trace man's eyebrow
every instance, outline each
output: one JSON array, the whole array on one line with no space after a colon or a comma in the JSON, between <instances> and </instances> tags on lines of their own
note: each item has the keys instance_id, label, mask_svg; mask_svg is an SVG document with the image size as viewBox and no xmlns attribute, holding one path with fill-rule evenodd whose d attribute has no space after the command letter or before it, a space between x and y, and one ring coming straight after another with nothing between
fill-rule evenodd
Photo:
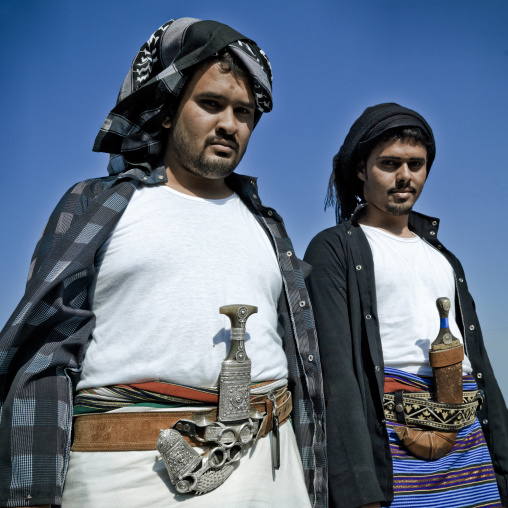
<instances>
[{"instance_id":1,"label":"man's eyebrow","mask_svg":"<svg viewBox=\"0 0 508 508\"><path fill-rule=\"evenodd\" d=\"M199 99L206 98L210 99L223 100L228 98L224 95L213 92L204 92L198 95ZM252 101L246 102L241 100L238 104L241 106L248 108L254 108L255 106L254 102Z\"/></svg>"},{"instance_id":2,"label":"man's eyebrow","mask_svg":"<svg viewBox=\"0 0 508 508\"><path fill-rule=\"evenodd\" d=\"M398 160L402 160L402 158L397 156L391 155L381 155L376 158L378 159L385 159ZM412 157L408 160L413 161L418 161L425 162L426 160L425 158L421 157Z\"/></svg>"}]
</instances>

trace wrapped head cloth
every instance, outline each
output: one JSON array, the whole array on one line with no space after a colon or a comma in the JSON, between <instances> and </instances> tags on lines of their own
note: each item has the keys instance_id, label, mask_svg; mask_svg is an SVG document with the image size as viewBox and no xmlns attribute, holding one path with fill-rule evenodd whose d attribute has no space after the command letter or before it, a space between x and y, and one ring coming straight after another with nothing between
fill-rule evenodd
<instances>
[{"instance_id":1,"label":"wrapped head cloth","mask_svg":"<svg viewBox=\"0 0 508 508\"><path fill-rule=\"evenodd\" d=\"M270 63L264 52L251 40L226 25L213 21L201 21L190 17L169 21L159 28L139 50L121 87L116 104L105 120L95 140L93 151L113 154L107 170L112 174L118 174L133 165L151 171L154 162L162 158L161 124L170 110L176 103L189 76L185 71L226 49L242 64L249 74L256 102L255 123L259 120L261 113L272 110L272 97L271 93L272 77Z\"/></svg>"},{"instance_id":2,"label":"wrapped head cloth","mask_svg":"<svg viewBox=\"0 0 508 508\"><path fill-rule=\"evenodd\" d=\"M333 160L333 168L326 202L326 206L335 204L337 221L341 222L351 216L359 202L363 202L363 183L357 176L358 164L368 156L367 151L377 139L381 138L383 134L392 129L408 127L417 127L421 129L428 139L427 150L427 172L429 171L435 157L435 143L432 130L424 118L416 112L394 103L384 103L366 109L360 117L355 121L338 153Z\"/></svg>"}]
</instances>

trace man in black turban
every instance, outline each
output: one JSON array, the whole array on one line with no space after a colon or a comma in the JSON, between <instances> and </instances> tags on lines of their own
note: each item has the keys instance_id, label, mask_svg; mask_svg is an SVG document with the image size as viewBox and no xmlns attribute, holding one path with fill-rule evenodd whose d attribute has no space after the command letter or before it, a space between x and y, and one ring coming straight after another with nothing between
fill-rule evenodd
<instances>
[{"instance_id":1,"label":"man in black turban","mask_svg":"<svg viewBox=\"0 0 508 508\"><path fill-rule=\"evenodd\" d=\"M327 416L327 445L330 503L334 507L464 507L508 506L508 413L485 350L478 320L460 263L437 238L439 220L411 211L423 188L436 154L432 129L419 113L392 103L367 108L352 127L334 160L327 202L336 206L338 225L319 233L310 243L304 259L313 266L309 283L321 353ZM440 300L441 310L435 304L443 296L451 303Z\"/></svg>"},{"instance_id":2,"label":"man in black turban","mask_svg":"<svg viewBox=\"0 0 508 508\"><path fill-rule=\"evenodd\" d=\"M0 335L0 506L153 506L220 507L257 506L326 507L327 497L323 396L319 354L302 273L303 263L297 259L278 213L260 202L255 178L234 174L261 114L272 109L272 74L267 56L254 42L222 23L185 18L170 21L159 28L139 50L123 83L116 104L107 117L95 141L94 150L111 154L108 177L81 181L66 193L50 218L33 257L25 296ZM247 307L239 307L234 331L228 317L219 313L219 307L232 304L254 305L260 309L245 325ZM232 344L228 363L222 375L221 366Z\"/></svg>"}]
</instances>

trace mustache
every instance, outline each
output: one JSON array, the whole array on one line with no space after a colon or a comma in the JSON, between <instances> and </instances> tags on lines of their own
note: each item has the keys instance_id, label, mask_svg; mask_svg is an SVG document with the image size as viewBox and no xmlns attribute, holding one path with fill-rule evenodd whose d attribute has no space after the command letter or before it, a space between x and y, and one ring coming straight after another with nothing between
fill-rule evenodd
<instances>
[{"instance_id":1,"label":"mustache","mask_svg":"<svg viewBox=\"0 0 508 508\"><path fill-rule=\"evenodd\" d=\"M403 183L399 184L395 187L390 188L387 193L394 193L398 192L402 190L406 192L416 193L416 189L410 184L406 184L402 182Z\"/></svg>"},{"instance_id":2,"label":"mustache","mask_svg":"<svg viewBox=\"0 0 508 508\"><path fill-rule=\"evenodd\" d=\"M222 133L217 135L208 137L205 141L205 145L208 146L218 142L224 141L232 147L235 151L239 151L239 145L234 135L231 135L226 133Z\"/></svg>"}]
</instances>

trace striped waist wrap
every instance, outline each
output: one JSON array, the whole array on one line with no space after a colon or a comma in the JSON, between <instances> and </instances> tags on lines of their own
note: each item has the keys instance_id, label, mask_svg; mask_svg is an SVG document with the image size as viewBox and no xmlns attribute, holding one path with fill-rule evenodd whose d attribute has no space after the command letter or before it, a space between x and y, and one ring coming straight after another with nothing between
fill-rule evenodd
<instances>
[{"instance_id":1,"label":"striped waist wrap","mask_svg":"<svg viewBox=\"0 0 508 508\"><path fill-rule=\"evenodd\" d=\"M205 419L216 421L219 398L219 390L215 388L198 388L162 382L149 382L129 385L120 385L80 390L75 397L74 414L74 441L72 447L72 451L120 451L156 449L156 443L161 428L171 428L175 425L179 431L179 420ZM292 409L291 395L287 388L287 380L280 380L251 384L251 411L266 414L259 428L258 438L268 434L272 429L272 422L275 409L280 423L286 422ZM193 446L203 446L203 440L185 434L184 439Z\"/></svg>"},{"instance_id":2,"label":"striped waist wrap","mask_svg":"<svg viewBox=\"0 0 508 508\"><path fill-rule=\"evenodd\" d=\"M402 427L401 423L388 421L386 426L388 434L393 465L394 500L389 504L389 508L425 507L440 508L501 508L498 489L490 455L478 420L476 417L472 423L459 430L453 448L445 456L436 460L426 460L417 458L410 453L402 443L396 430ZM427 393L433 389L433 379L422 377L391 368L385 368L385 391L393 392L401 389L412 394ZM463 377L464 392L473 392L478 388L471 374Z\"/></svg>"}]
</instances>

